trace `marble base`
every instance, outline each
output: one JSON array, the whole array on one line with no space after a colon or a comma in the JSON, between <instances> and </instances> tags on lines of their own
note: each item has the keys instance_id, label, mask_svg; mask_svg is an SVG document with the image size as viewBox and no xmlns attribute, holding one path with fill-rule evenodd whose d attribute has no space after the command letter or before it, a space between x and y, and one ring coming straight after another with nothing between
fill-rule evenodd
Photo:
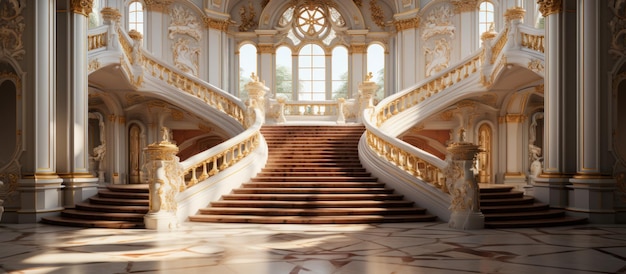
<instances>
[{"instance_id":1,"label":"marble base","mask_svg":"<svg viewBox=\"0 0 626 274\"><path fill-rule=\"evenodd\" d=\"M177 229L179 226L177 218L175 214L170 212L160 212L156 213L149 213L144 216L144 221L146 229L161 231L168 231Z\"/></svg>"},{"instance_id":2,"label":"marble base","mask_svg":"<svg viewBox=\"0 0 626 274\"><path fill-rule=\"evenodd\" d=\"M463 211L465 212L451 212L450 219L448 223L450 228L463 230L467 230L484 229L484 215L480 212Z\"/></svg>"}]
</instances>

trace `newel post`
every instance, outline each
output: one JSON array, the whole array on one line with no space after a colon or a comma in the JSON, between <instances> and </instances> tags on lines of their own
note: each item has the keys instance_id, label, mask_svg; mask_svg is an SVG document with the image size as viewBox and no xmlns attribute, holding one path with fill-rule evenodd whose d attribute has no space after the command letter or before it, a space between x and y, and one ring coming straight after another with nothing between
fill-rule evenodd
<instances>
[{"instance_id":1,"label":"newel post","mask_svg":"<svg viewBox=\"0 0 626 274\"><path fill-rule=\"evenodd\" d=\"M462 131L460 141L452 144L446 149L450 152L449 163L445 170L446 178L446 184L452 197L450 208L451 212L449 223L449 227L457 229L480 229L484 228L484 216L480 210L480 194L477 181L472 170L476 156L480 151L479 146L465 141Z\"/></svg>"},{"instance_id":2,"label":"newel post","mask_svg":"<svg viewBox=\"0 0 626 274\"><path fill-rule=\"evenodd\" d=\"M176 195L184 189L185 185L183 176L184 172L179 159L176 155L179 149L176 145L170 142L169 129L163 127L162 132L163 136L161 142L151 144L144 149L147 159L146 169L147 169L149 188L149 211L144 217L145 225L147 229L162 230L168 230L175 229L178 225L176 213L177 209Z\"/></svg>"},{"instance_id":3,"label":"newel post","mask_svg":"<svg viewBox=\"0 0 626 274\"><path fill-rule=\"evenodd\" d=\"M373 101L375 93L378 89L378 85L372 81L373 73L369 72L365 77L365 81L360 84L359 85L360 102L359 111L359 122L363 121L362 120L363 111L366 109L373 108L374 104Z\"/></svg>"},{"instance_id":4,"label":"newel post","mask_svg":"<svg viewBox=\"0 0 626 274\"><path fill-rule=\"evenodd\" d=\"M250 75L251 81L246 84L245 88L248 92L249 97L248 102L248 107L253 108L258 108L262 113L264 119L265 116L265 103L266 105L265 95L269 90L269 89L264 82L259 81L258 75L257 77L254 72Z\"/></svg>"}]
</instances>

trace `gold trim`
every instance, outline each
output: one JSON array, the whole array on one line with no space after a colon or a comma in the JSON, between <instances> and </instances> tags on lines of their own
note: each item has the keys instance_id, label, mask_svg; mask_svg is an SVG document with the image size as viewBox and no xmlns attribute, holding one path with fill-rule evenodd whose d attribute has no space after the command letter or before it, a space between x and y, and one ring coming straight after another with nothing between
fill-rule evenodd
<instances>
[{"instance_id":1,"label":"gold trim","mask_svg":"<svg viewBox=\"0 0 626 274\"><path fill-rule=\"evenodd\" d=\"M259 54L274 54L276 49L273 44L266 44L264 45L258 45L257 48Z\"/></svg>"},{"instance_id":2,"label":"gold trim","mask_svg":"<svg viewBox=\"0 0 626 274\"><path fill-rule=\"evenodd\" d=\"M72 12L75 13L84 15L85 17L89 17L89 13L91 13L93 8L93 0L71 0L71 4L70 2Z\"/></svg>"},{"instance_id":3,"label":"gold trim","mask_svg":"<svg viewBox=\"0 0 626 274\"><path fill-rule=\"evenodd\" d=\"M231 23L233 23L228 20L218 20L207 17L204 17L203 20L206 28L210 28L218 30L225 32L227 31Z\"/></svg>"},{"instance_id":4,"label":"gold trim","mask_svg":"<svg viewBox=\"0 0 626 274\"><path fill-rule=\"evenodd\" d=\"M394 21L394 24L398 32L410 29L414 29L419 28L420 22L420 17L417 17L413 18Z\"/></svg>"},{"instance_id":5,"label":"gold trim","mask_svg":"<svg viewBox=\"0 0 626 274\"><path fill-rule=\"evenodd\" d=\"M350 54L363 54L367 53L367 45L357 44L355 45L351 45L350 48Z\"/></svg>"},{"instance_id":6,"label":"gold trim","mask_svg":"<svg viewBox=\"0 0 626 274\"><path fill-rule=\"evenodd\" d=\"M506 10L504 14L504 16L507 21L518 20L523 20L524 17L526 13L526 10L521 7L517 6L519 7L514 7Z\"/></svg>"},{"instance_id":7,"label":"gold trim","mask_svg":"<svg viewBox=\"0 0 626 274\"><path fill-rule=\"evenodd\" d=\"M72 178L97 178L90 173L81 172L81 173L76 172L78 173L58 173L57 175L61 178L65 179Z\"/></svg>"},{"instance_id":8,"label":"gold trim","mask_svg":"<svg viewBox=\"0 0 626 274\"><path fill-rule=\"evenodd\" d=\"M547 17L552 14L562 13L563 7L562 0L538 0L537 3L539 7L539 11L542 13L543 17Z\"/></svg>"},{"instance_id":9,"label":"gold trim","mask_svg":"<svg viewBox=\"0 0 626 274\"><path fill-rule=\"evenodd\" d=\"M101 11L101 13L103 20L108 21L115 22L119 22L120 18L121 18L121 14L118 9L109 7L104 7Z\"/></svg>"},{"instance_id":10,"label":"gold trim","mask_svg":"<svg viewBox=\"0 0 626 274\"><path fill-rule=\"evenodd\" d=\"M584 174L582 173L577 173L577 174L572 177L572 178L577 179L612 179L613 177L612 175L597 173Z\"/></svg>"},{"instance_id":11,"label":"gold trim","mask_svg":"<svg viewBox=\"0 0 626 274\"><path fill-rule=\"evenodd\" d=\"M498 122L501 123L520 123L524 122L526 118L524 115L518 114L505 114L507 115L498 117Z\"/></svg>"},{"instance_id":12,"label":"gold trim","mask_svg":"<svg viewBox=\"0 0 626 274\"><path fill-rule=\"evenodd\" d=\"M466 12L473 12L477 10L478 8L478 1L476 0L457 0L452 2L454 6L454 11L457 15L458 14Z\"/></svg>"},{"instance_id":13,"label":"gold trim","mask_svg":"<svg viewBox=\"0 0 626 274\"><path fill-rule=\"evenodd\" d=\"M24 179L58 179L60 178L57 173L36 173L34 174L25 174L21 177Z\"/></svg>"}]
</instances>

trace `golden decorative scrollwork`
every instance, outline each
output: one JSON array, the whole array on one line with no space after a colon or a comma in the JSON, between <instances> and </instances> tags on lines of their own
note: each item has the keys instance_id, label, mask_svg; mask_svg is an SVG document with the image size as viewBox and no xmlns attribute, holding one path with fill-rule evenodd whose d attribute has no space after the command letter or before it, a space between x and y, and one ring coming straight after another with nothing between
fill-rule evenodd
<instances>
[{"instance_id":1,"label":"golden decorative scrollwork","mask_svg":"<svg viewBox=\"0 0 626 274\"><path fill-rule=\"evenodd\" d=\"M370 11L372 19L376 25L377 25L382 28L386 27L385 26L384 17L384 13L382 9L378 3L377 0L370 0Z\"/></svg>"},{"instance_id":2,"label":"golden decorative scrollwork","mask_svg":"<svg viewBox=\"0 0 626 274\"><path fill-rule=\"evenodd\" d=\"M458 14L460 13L469 12L473 12L477 10L478 8L478 0L455 0L451 2L454 6L454 12Z\"/></svg>"},{"instance_id":3,"label":"golden decorative scrollwork","mask_svg":"<svg viewBox=\"0 0 626 274\"><path fill-rule=\"evenodd\" d=\"M538 0L537 3L539 6L539 10L542 14L544 17L548 17L549 15L558 13L562 12L563 6L562 0Z\"/></svg>"},{"instance_id":4,"label":"golden decorative scrollwork","mask_svg":"<svg viewBox=\"0 0 626 274\"><path fill-rule=\"evenodd\" d=\"M526 13L526 10L521 7L512 7L514 8L507 9L505 12L504 16L507 21L518 20L522 20L524 17Z\"/></svg>"},{"instance_id":5,"label":"golden decorative scrollwork","mask_svg":"<svg viewBox=\"0 0 626 274\"><path fill-rule=\"evenodd\" d=\"M398 32L406 30L411 29L419 28L420 23L420 19L419 17L415 17L413 18L401 20L398 20L394 22L396 29Z\"/></svg>"},{"instance_id":6,"label":"golden decorative scrollwork","mask_svg":"<svg viewBox=\"0 0 626 274\"><path fill-rule=\"evenodd\" d=\"M71 0L71 11L74 13L80 14L85 16L87 18L92 11L93 7L93 0Z\"/></svg>"},{"instance_id":7,"label":"golden decorative scrollwork","mask_svg":"<svg viewBox=\"0 0 626 274\"><path fill-rule=\"evenodd\" d=\"M206 27L226 32L231 24L233 23L228 20L216 20L208 17L204 17L203 20Z\"/></svg>"},{"instance_id":8,"label":"golden decorative scrollwork","mask_svg":"<svg viewBox=\"0 0 626 274\"><path fill-rule=\"evenodd\" d=\"M118 9L113 8L109 7L104 7L101 11L102 17L105 21L118 22L120 21L121 15Z\"/></svg>"}]
</instances>

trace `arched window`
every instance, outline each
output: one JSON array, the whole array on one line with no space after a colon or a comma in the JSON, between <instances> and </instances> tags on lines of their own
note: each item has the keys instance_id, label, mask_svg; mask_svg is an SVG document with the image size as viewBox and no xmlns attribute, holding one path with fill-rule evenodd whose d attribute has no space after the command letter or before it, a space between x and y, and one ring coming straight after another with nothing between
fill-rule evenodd
<instances>
[{"instance_id":1,"label":"arched window","mask_svg":"<svg viewBox=\"0 0 626 274\"><path fill-rule=\"evenodd\" d=\"M489 30L492 24L495 24L494 17L494 4L488 1L484 1L480 3L479 8L479 37L483 33Z\"/></svg>"},{"instance_id":2,"label":"arched window","mask_svg":"<svg viewBox=\"0 0 626 274\"><path fill-rule=\"evenodd\" d=\"M385 59L385 50L381 45L377 44L373 44L368 47L367 52L367 73L371 72L373 77L371 81L377 82L378 88L375 95L376 98L381 99L385 97L384 91Z\"/></svg>"},{"instance_id":3,"label":"arched window","mask_svg":"<svg viewBox=\"0 0 626 274\"><path fill-rule=\"evenodd\" d=\"M257 50L255 46L251 44L244 44L239 49L239 86L240 98L247 99L247 92L245 89L246 84L251 81L251 77L252 73L257 74Z\"/></svg>"},{"instance_id":4,"label":"arched window","mask_svg":"<svg viewBox=\"0 0 626 274\"><path fill-rule=\"evenodd\" d=\"M143 6L141 2L135 1L137 2L133 2L129 5L128 20L128 29L129 31L134 29L143 35L144 33L144 15Z\"/></svg>"},{"instance_id":5,"label":"arched window","mask_svg":"<svg viewBox=\"0 0 626 274\"><path fill-rule=\"evenodd\" d=\"M319 45L313 44L307 44L300 50L298 58L298 77L299 81L298 86L298 100L308 101L325 100L325 87L326 75L325 54L323 49Z\"/></svg>"},{"instance_id":6,"label":"arched window","mask_svg":"<svg viewBox=\"0 0 626 274\"><path fill-rule=\"evenodd\" d=\"M292 100L293 90L292 55L291 49L285 46L280 46L276 51L276 73L275 77L276 81L276 97L282 97L288 100Z\"/></svg>"},{"instance_id":7,"label":"arched window","mask_svg":"<svg viewBox=\"0 0 626 274\"><path fill-rule=\"evenodd\" d=\"M332 72L332 99L344 98L348 98L348 66L348 50L342 46L338 46L333 49L332 56L332 64L331 68Z\"/></svg>"}]
</instances>

